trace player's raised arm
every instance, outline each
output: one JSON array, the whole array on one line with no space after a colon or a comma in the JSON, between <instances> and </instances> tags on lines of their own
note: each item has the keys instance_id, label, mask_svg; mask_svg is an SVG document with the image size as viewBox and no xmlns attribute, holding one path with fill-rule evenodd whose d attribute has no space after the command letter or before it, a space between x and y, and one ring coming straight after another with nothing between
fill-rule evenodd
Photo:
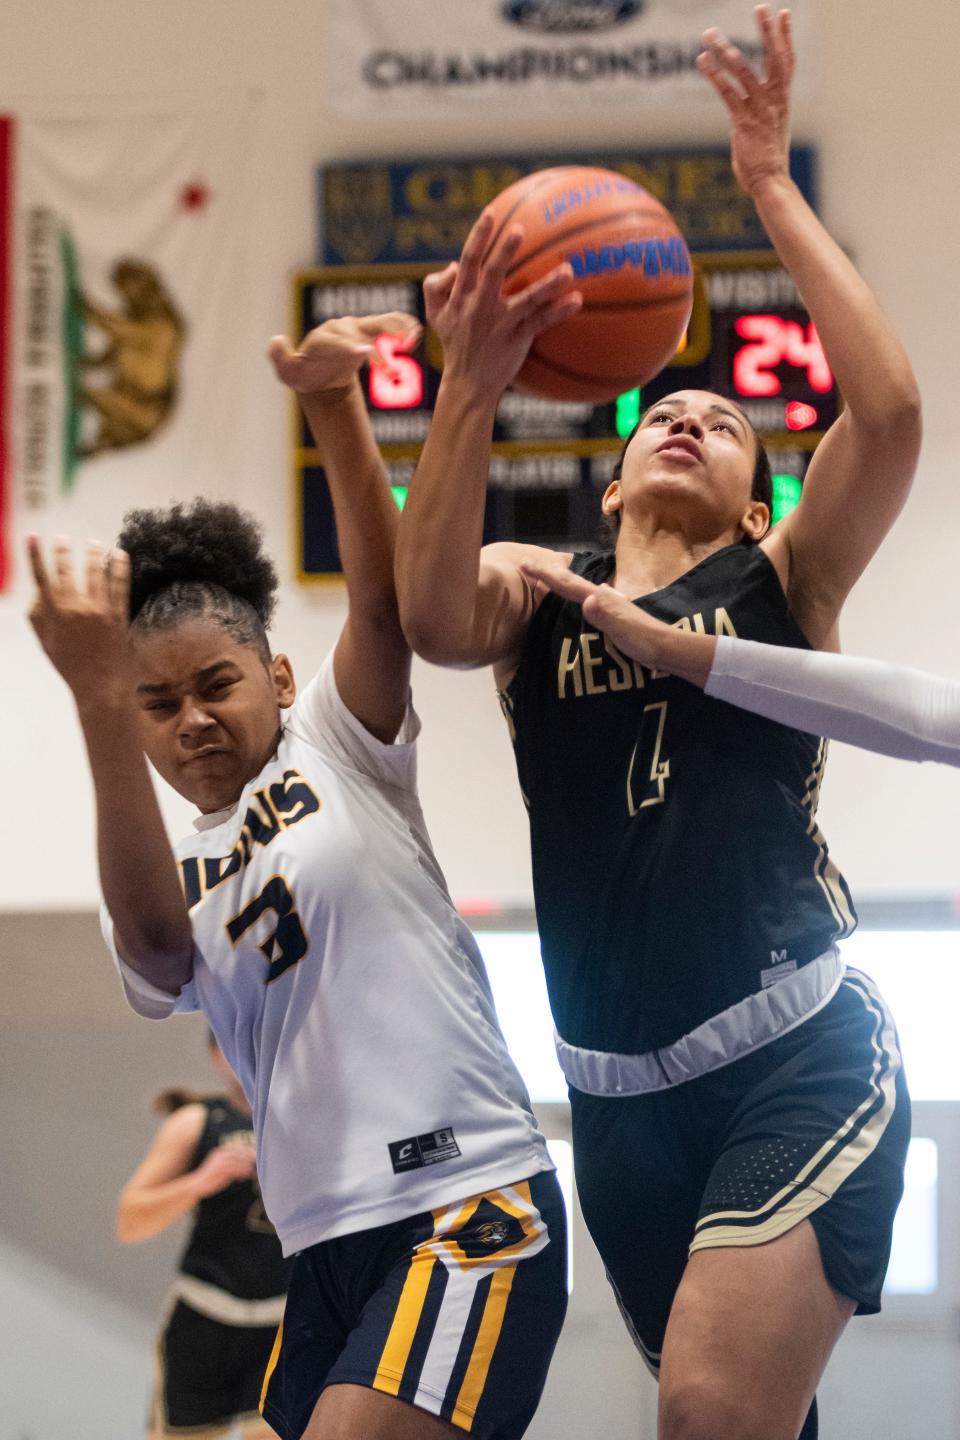
<instances>
[{"instance_id":1,"label":"player's raised arm","mask_svg":"<svg viewBox=\"0 0 960 1440\"><path fill-rule=\"evenodd\" d=\"M387 742L394 740L405 711L409 688L410 652L400 625L394 580L394 552L399 515L368 418L358 376L363 363L383 364L375 344L381 334L401 335L408 348L419 339L419 323L406 314L394 313L357 319L350 317L329 321L310 332L296 349L282 336L271 341L270 356L280 379L295 391L321 454L335 510L339 549L349 597L349 614L334 655L337 685L345 704L372 734Z\"/></svg>"},{"instance_id":2,"label":"player's raised arm","mask_svg":"<svg viewBox=\"0 0 960 1440\"><path fill-rule=\"evenodd\" d=\"M30 620L46 653L73 693L86 746L95 791L98 859L102 891L113 922L117 949L127 963L157 988L175 996L192 975L193 936L177 870L144 754L131 672L128 637L129 564L125 553L115 550L106 558L101 547L93 543L88 546L84 579L77 577L69 543L61 537L53 547L52 562L44 556L38 536L28 537L28 555L38 590Z\"/></svg>"},{"instance_id":3,"label":"player's raised arm","mask_svg":"<svg viewBox=\"0 0 960 1440\"><path fill-rule=\"evenodd\" d=\"M843 600L885 536L907 497L917 461L921 436L921 405L917 384L905 352L870 289L806 203L789 174L789 102L794 63L789 11L774 17L767 6L757 9L765 57L764 76L757 75L739 50L717 30L706 31L699 69L722 98L730 114L732 159L737 181L752 197L765 228L813 320L846 405L844 411L823 440L809 468L800 505L763 543L784 581L794 614L815 646L826 640Z\"/></svg>"},{"instance_id":4,"label":"player's raised arm","mask_svg":"<svg viewBox=\"0 0 960 1440\"><path fill-rule=\"evenodd\" d=\"M519 571L519 561L536 547L498 545L481 552L491 436L499 399L519 370L537 332L575 313L581 304L568 267L562 266L512 297L502 295L504 280L522 239L522 229L510 227L491 249L493 218L486 212L471 230L460 261L424 283L428 317L444 348L444 370L431 427L404 509L397 544L397 592L404 629L415 650L434 663L469 666L505 660L516 651L535 602L531 587Z\"/></svg>"}]
</instances>

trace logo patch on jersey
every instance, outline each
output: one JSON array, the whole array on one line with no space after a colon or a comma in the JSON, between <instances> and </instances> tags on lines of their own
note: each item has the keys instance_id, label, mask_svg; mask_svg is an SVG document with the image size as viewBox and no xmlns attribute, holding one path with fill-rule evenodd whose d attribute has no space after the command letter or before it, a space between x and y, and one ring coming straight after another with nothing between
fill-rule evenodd
<instances>
[{"instance_id":1,"label":"logo patch on jersey","mask_svg":"<svg viewBox=\"0 0 960 1440\"><path fill-rule=\"evenodd\" d=\"M400 1174L410 1170L421 1168L459 1157L461 1153L452 1129L448 1127L388 1144L388 1148L394 1173Z\"/></svg>"},{"instance_id":2,"label":"logo patch on jersey","mask_svg":"<svg viewBox=\"0 0 960 1440\"><path fill-rule=\"evenodd\" d=\"M525 1232L519 1219L502 1210L484 1197L466 1226L451 1236L465 1256L470 1259L480 1258L523 1241Z\"/></svg>"}]
</instances>

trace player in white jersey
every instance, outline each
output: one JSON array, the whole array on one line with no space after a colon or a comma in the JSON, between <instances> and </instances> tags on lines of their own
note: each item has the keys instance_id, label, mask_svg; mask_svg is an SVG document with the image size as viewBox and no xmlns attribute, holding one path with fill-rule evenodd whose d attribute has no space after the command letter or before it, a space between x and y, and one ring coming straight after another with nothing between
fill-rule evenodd
<instances>
[{"instance_id":1,"label":"player in white jersey","mask_svg":"<svg viewBox=\"0 0 960 1440\"><path fill-rule=\"evenodd\" d=\"M960 681L869 658L765 644L724 635L717 637L668 625L650 615L609 585L595 585L549 559L544 563L523 563L524 572L582 607L586 619L613 642L619 651L653 670L668 672L704 689L708 695L787 726L893 758L960 766Z\"/></svg>"},{"instance_id":2,"label":"player in white jersey","mask_svg":"<svg viewBox=\"0 0 960 1440\"><path fill-rule=\"evenodd\" d=\"M288 1255L296 1253L286 1311L263 1386L262 1414L286 1440L420 1440L465 1430L489 1440L522 1436L539 1399L566 1305L564 1209L549 1157L499 1030L480 954L452 904L425 831L414 778L417 720L409 704L410 655L397 619L392 566L397 512L365 414L357 373L381 330L410 331L414 322L396 315L322 325L297 350L278 338L270 350L280 377L297 390L326 463L349 598L349 615L334 651L298 697L289 660L266 642L277 579L251 519L231 505L205 502L129 514L118 551L89 548L84 582L77 581L68 543L58 540L49 565L35 536L28 547L39 594L31 617L46 652L74 693L94 781L106 929L131 1006L150 1019L201 1008L252 1105L263 1201ZM194 832L171 851L143 752L163 778L199 807Z\"/></svg>"}]
</instances>

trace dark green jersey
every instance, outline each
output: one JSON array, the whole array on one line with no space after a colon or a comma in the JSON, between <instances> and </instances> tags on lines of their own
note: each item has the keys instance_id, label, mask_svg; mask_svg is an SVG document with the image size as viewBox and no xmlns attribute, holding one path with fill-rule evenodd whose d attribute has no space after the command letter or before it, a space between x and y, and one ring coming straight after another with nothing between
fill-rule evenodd
<instances>
[{"instance_id":1,"label":"dark green jersey","mask_svg":"<svg viewBox=\"0 0 960 1440\"><path fill-rule=\"evenodd\" d=\"M291 1262L283 1260L279 1238L265 1213L257 1180L234 1181L221 1192L202 1199L196 1207L194 1225L179 1267L181 1271L244 1300L269 1299L286 1294ZM217 1097L202 1101L208 1114L189 1169L196 1169L216 1146L231 1142L255 1144L251 1119L224 1098Z\"/></svg>"},{"instance_id":2,"label":"dark green jersey","mask_svg":"<svg viewBox=\"0 0 960 1440\"><path fill-rule=\"evenodd\" d=\"M558 1030L568 1042L588 1048L636 1053L666 1046L702 1022L815 958L857 923L850 896L815 823L825 756L825 742L716 701L681 679L649 671L629 660L584 621L579 607L552 594L544 599L528 630L518 670L502 699L514 739L520 781L530 813L535 901L548 986ZM775 571L761 548L746 541L718 550L669 585L635 602L650 614L682 627L809 649L791 614ZM612 553L576 555L572 569L599 584L613 573Z\"/></svg>"}]
</instances>

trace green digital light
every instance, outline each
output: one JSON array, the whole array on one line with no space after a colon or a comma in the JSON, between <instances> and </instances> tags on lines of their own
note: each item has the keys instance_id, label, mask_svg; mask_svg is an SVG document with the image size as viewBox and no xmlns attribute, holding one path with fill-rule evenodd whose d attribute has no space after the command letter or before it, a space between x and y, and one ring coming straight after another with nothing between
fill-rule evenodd
<instances>
[{"instance_id":1,"label":"green digital light","mask_svg":"<svg viewBox=\"0 0 960 1440\"><path fill-rule=\"evenodd\" d=\"M618 436L625 440L635 427L639 420L641 412L641 392L639 388L635 388L617 397L616 401L615 420L615 425Z\"/></svg>"},{"instance_id":2,"label":"green digital light","mask_svg":"<svg viewBox=\"0 0 960 1440\"><path fill-rule=\"evenodd\" d=\"M406 502L408 491L408 486L397 484L390 487L394 499L398 509L402 512Z\"/></svg>"},{"instance_id":3,"label":"green digital light","mask_svg":"<svg viewBox=\"0 0 960 1440\"><path fill-rule=\"evenodd\" d=\"M799 477L789 474L773 474L772 479L773 501L771 523L775 524L796 507L801 497L802 489L802 482Z\"/></svg>"}]
</instances>

